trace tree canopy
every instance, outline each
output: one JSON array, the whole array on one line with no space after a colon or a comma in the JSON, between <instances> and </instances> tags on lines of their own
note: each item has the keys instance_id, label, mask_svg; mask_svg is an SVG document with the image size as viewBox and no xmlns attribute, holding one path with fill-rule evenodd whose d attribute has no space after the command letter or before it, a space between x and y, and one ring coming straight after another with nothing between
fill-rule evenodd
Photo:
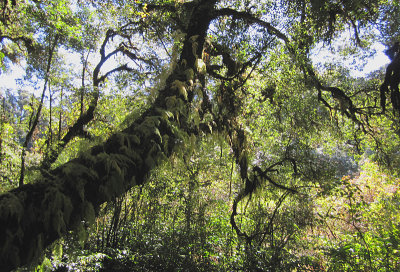
<instances>
[{"instance_id":1,"label":"tree canopy","mask_svg":"<svg viewBox=\"0 0 400 272\"><path fill-rule=\"evenodd\" d=\"M0 61L3 79L17 64L25 68L26 76L17 95L10 90L4 91L0 142L3 184L0 199L0 267L6 272L37 260L50 245L73 230L78 230L94 224L102 209L103 205L146 183L153 174L178 157L194 177L203 161L217 161L222 158L240 182L232 195L230 223L237 236L249 244L263 236L260 232L250 233L242 223L238 223L243 203L254 198L274 199L277 207L284 201L300 203L295 213L307 213L309 205L317 205L317 196L328 195L338 189L345 191L349 173L357 172L355 163L369 158L394 176L399 174L400 98L399 21L400 3L396 0L366 0L226 1L222 0L76 1L5 1L0 2ZM388 66L362 78L352 78L350 69L340 63L339 58L352 58L361 62L368 59L376 42L387 46ZM320 47L329 48L338 58L318 68L312 61ZM189 187L191 197L185 199L191 202L195 187ZM308 225L306 221L298 221L297 228ZM26 93L33 88L37 97ZM218 145L205 144L212 139Z\"/></svg>"}]
</instances>

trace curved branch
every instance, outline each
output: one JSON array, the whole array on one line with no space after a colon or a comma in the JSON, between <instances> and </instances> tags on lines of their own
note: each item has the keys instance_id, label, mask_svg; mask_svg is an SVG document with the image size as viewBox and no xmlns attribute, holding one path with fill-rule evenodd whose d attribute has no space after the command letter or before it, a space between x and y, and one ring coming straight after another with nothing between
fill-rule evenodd
<instances>
[{"instance_id":1,"label":"curved branch","mask_svg":"<svg viewBox=\"0 0 400 272\"><path fill-rule=\"evenodd\" d=\"M292 159L286 158L269 166L264 172L257 166L253 167L254 179L250 181L247 177L245 188L243 188L235 198L233 202L232 208L232 212L230 218L230 223L235 231L239 237L245 238L247 243L250 244L252 240L258 233L252 234L254 235L249 235L238 227L235 220L235 216L237 215L237 205L246 197L252 194L262 183L258 180L258 177L265 179L273 185L278 188L282 189L286 191L282 196L279 201L277 205L273 215L268 225L267 230L272 226L272 222L279 207L283 201L289 193L298 193L298 191L292 188L287 187L277 183L270 178L266 173L269 172L273 172L277 171L275 168L276 166L281 165L286 161L290 161L296 174L297 172L297 167L296 162Z\"/></svg>"},{"instance_id":2,"label":"curved branch","mask_svg":"<svg viewBox=\"0 0 400 272\"><path fill-rule=\"evenodd\" d=\"M121 48L117 48L110 53L106 55L104 55L104 51L102 54L101 52L101 59L97 65L96 66L93 72L93 83L94 87L98 87L101 82L102 82L99 78L99 76L100 70L104 63L113 56L120 52L121 52Z\"/></svg>"},{"instance_id":3,"label":"curved branch","mask_svg":"<svg viewBox=\"0 0 400 272\"><path fill-rule=\"evenodd\" d=\"M100 48L100 54L102 59L106 58L105 53L105 49L106 45L110 39L111 39L118 34L114 31L115 30L110 29L108 30L107 30L105 39L104 39L102 44Z\"/></svg>"},{"instance_id":4,"label":"curved branch","mask_svg":"<svg viewBox=\"0 0 400 272\"><path fill-rule=\"evenodd\" d=\"M249 22L254 23L266 28L270 34L274 35L285 42L285 43L289 43L290 41L288 37L276 28L270 23L262 20L247 12L242 12L238 11L228 8L223 8L225 9L221 9L214 12L214 18L220 17L223 16L233 16L231 17L242 19Z\"/></svg>"},{"instance_id":5,"label":"curved branch","mask_svg":"<svg viewBox=\"0 0 400 272\"><path fill-rule=\"evenodd\" d=\"M293 58L301 68L306 77L307 76L311 77L313 86L318 90L318 97L321 102L330 109L332 108L322 97L321 92L322 90L330 92L332 96L338 100L343 114L357 123L362 125L362 123L354 114L359 111L354 106L351 99L341 90L336 87L324 86L316 75L309 61L302 56L299 55L294 46L292 46L291 41L287 36L276 28L271 24L256 17L252 14L247 12L242 12L230 9L231 8L225 8L215 11L214 18L221 16L231 16L236 19L241 19L246 21L266 28L268 32L283 41L288 49ZM396 92L393 100L399 102L399 113L400 111L400 91L397 96Z\"/></svg>"},{"instance_id":6,"label":"curved branch","mask_svg":"<svg viewBox=\"0 0 400 272\"><path fill-rule=\"evenodd\" d=\"M272 168L278 165L280 165L286 160L279 161L281 162L276 163L268 168L264 171L262 171L260 167L257 166L253 167L253 171L257 173L257 175L267 180L273 185L278 188L288 191L292 193L298 193L298 191L292 188L287 187L283 185L279 184L274 181L265 173L269 172L274 171L277 171Z\"/></svg>"},{"instance_id":7,"label":"curved branch","mask_svg":"<svg viewBox=\"0 0 400 272\"><path fill-rule=\"evenodd\" d=\"M123 71L127 71L129 72L135 70L133 69L128 67L127 64L123 64L125 65L120 66L109 71L102 76L98 79L98 83L100 83L104 81L105 81L106 78L112 74L116 72Z\"/></svg>"},{"instance_id":8,"label":"curved branch","mask_svg":"<svg viewBox=\"0 0 400 272\"><path fill-rule=\"evenodd\" d=\"M250 243L251 239L247 234L246 232L242 232L240 228L237 225L235 219L236 214L237 216L237 206L240 201L247 195L243 189L235 198L233 202L232 208L232 212L230 218L230 223L232 227L235 230L236 234L240 237L244 237L248 243L249 241Z\"/></svg>"}]
</instances>

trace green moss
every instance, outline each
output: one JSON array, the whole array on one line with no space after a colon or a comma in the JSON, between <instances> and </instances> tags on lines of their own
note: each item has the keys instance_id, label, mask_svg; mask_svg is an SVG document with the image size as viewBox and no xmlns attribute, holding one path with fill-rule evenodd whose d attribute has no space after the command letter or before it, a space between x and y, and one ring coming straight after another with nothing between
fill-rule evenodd
<instances>
[{"instance_id":1,"label":"green moss","mask_svg":"<svg viewBox=\"0 0 400 272\"><path fill-rule=\"evenodd\" d=\"M169 119L174 117L173 113L170 111L166 110L162 108L157 108L156 110L164 120L169 120Z\"/></svg>"},{"instance_id":2,"label":"green moss","mask_svg":"<svg viewBox=\"0 0 400 272\"><path fill-rule=\"evenodd\" d=\"M163 144L164 152L167 152L168 151L169 137L169 136L165 134L165 135L162 136L163 140Z\"/></svg>"},{"instance_id":3,"label":"green moss","mask_svg":"<svg viewBox=\"0 0 400 272\"><path fill-rule=\"evenodd\" d=\"M120 154L124 156L124 161L125 161L129 164L126 166L131 167L136 167L137 165L136 161L135 160L136 156L135 158L136 153L131 149L125 146L121 146L119 150Z\"/></svg>"},{"instance_id":4,"label":"green moss","mask_svg":"<svg viewBox=\"0 0 400 272\"><path fill-rule=\"evenodd\" d=\"M91 179L97 179L98 177L97 173L87 166L80 163L72 162L68 162L70 163L65 164L62 170L64 174L67 178L71 180L77 177L83 177Z\"/></svg>"},{"instance_id":5,"label":"green moss","mask_svg":"<svg viewBox=\"0 0 400 272\"><path fill-rule=\"evenodd\" d=\"M151 157L153 156L147 156L145 160L145 164L147 168L148 167L150 169L154 168L155 162L155 160Z\"/></svg>"},{"instance_id":6,"label":"green moss","mask_svg":"<svg viewBox=\"0 0 400 272\"><path fill-rule=\"evenodd\" d=\"M52 214L51 218L52 228L59 236L66 231L66 225L64 221L64 216L62 211L60 210Z\"/></svg>"},{"instance_id":7,"label":"green moss","mask_svg":"<svg viewBox=\"0 0 400 272\"><path fill-rule=\"evenodd\" d=\"M67 222L69 222L70 218L73 208L71 200L61 192L57 186L49 186L45 193L44 199L42 201L41 206L43 207L43 211L45 211L43 218L43 223L47 231L48 230L53 231L60 235L66 231L67 227ZM83 192L81 192L79 197L83 198Z\"/></svg>"},{"instance_id":8,"label":"green moss","mask_svg":"<svg viewBox=\"0 0 400 272\"><path fill-rule=\"evenodd\" d=\"M86 180L85 180L81 178L77 178L75 179L70 181L70 183L78 194L81 200L84 200Z\"/></svg>"},{"instance_id":9,"label":"green moss","mask_svg":"<svg viewBox=\"0 0 400 272\"><path fill-rule=\"evenodd\" d=\"M15 233L11 233L9 230L2 234L6 237L4 242L1 246L0 253L2 257L11 260L12 263L17 264L18 267L20 263L19 252L19 251L17 247L13 245L15 238L19 239L20 242L24 234L20 228L17 232L21 232L19 234Z\"/></svg>"},{"instance_id":10,"label":"green moss","mask_svg":"<svg viewBox=\"0 0 400 272\"><path fill-rule=\"evenodd\" d=\"M187 87L185 83L181 81L177 80L176 80L172 83L171 88L171 89L176 90L178 90L179 94L185 98L185 102L187 100L188 96L187 90L186 89Z\"/></svg>"},{"instance_id":11,"label":"green moss","mask_svg":"<svg viewBox=\"0 0 400 272\"><path fill-rule=\"evenodd\" d=\"M85 221L91 224L94 223L96 216L95 210L91 202L85 201L83 207L84 210L83 215Z\"/></svg>"},{"instance_id":12,"label":"green moss","mask_svg":"<svg viewBox=\"0 0 400 272\"><path fill-rule=\"evenodd\" d=\"M72 202L70 198L66 196L64 196L63 201L63 206L64 214L63 212L64 220L65 222L69 222L71 214L72 214L73 208Z\"/></svg>"},{"instance_id":13,"label":"green moss","mask_svg":"<svg viewBox=\"0 0 400 272\"><path fill-rule=\"evenodd\" d=\"M159 157L161 150L161 149L160 145L154 142L150 149L147 155L145 160L145 164L148 168L152 169L157 163L157 158Z\"/></svg>"},{"instance_id":14,"label":"green moss","mask_svg":"<svg viewBox=\"0 0 400 272\"><path fill-rule=\"evenodd\" d=\"M110 201L112 198L112 196L110 192L105 185L100 185L99 187L100 199L106 201Z\"/></svg>"},{"instance_id":15,"label":"green moss","mask_svg":"<svg viewBox=\"0 0 400 272\"><path fill-rule=\"evenodd\" d=\"M138 136L133 134L134 135L130 135L130 139L134 144L139 145L140 145L140 141L141 142L139 137Z\"/></svg>"},{"instance_id":16,"label":"green moss","mask_svg":"<svg viewBox=\"0 0 400 272\"><path fill-rule=\"evenodd\" d=\"M169 111L173 111L176 107L177 105L176 100L176 96L169 96L165 98L166 106Z\"/></svg>"},{"instance_id":17,"label":"green moss","mask_svg":"<svg viewBox=\"0 0 400 272\"><path fill-rule=\"evenodd\" d=\"M0 214L1 218L6 218L13 217L17 219L17 222L21 222L20 221L24 215L24 209L23 205L20 200L15 194L11 193L6 193L2 196L2 200L0 203Z\"/></svg>"},{"instance_id":18,"label":"green moss","mask_svg":"<svg viewBox=\"0 0 400 272\"><path fill-rule=\"evenodd\" d=\"M141 134L145 138L151 137L151 136L155 134L156 130L156 128L160 125L161 121L160 122L161 116L151 116L153 117L148 117L137 127L135 129L136 132Z\"/></svg>"},{"instance_id":19,"label":"green moss","mask_svg":"<svg viewBox=\"0 0 400 272\"><path fill-rule=\"evenodd\" d=\"M89 151L85 151L80 154L81 158L88 164L90 165L94 165L96 161L96 156L92 155Z\"/></svg>"},{"instance_id":20,"label":"green moss","mask_svg":"<svg viewBox=\"0 0 400 272\"><path fill-rule=\"evenodd\" d=\"M134 175L131 179L130 184L132 186L137 185L136 181L136 177Z\"/></svg>"},{"instance_id":21,"label":"green moss","mask_svg":"<svg viewBox=\"0 0 400 272\"><path fill-rule=\"evenodd\" d=\"M202 59L198 58L199 59L196 59L195 65L197 72L201 74L205 74L207 72L206 69L206 65Z\"/></svg>"},{"instance_id":22,"label":"green moss","mask_svg":"<svg viewBox=\"0 0 400 272\"><path fill-rule=\"evenodd\" d=\"M184 73L185 73L186 79L187 81L194 80L194 73L193 69L189 68L190 69L186 69Z\"/></svg>"},{"instance_id":23,"label":"green moss","mask_svg":"<svg viewBox=\"0 0 400 272\"><path fill-rule=\"evenodd\" d=\"M82 247L83 245L83 243L87 240L88 236L88 232L87 231L84 227L83 224L80 224L77 228L75 232L77 236L79 241L81 244Z\"/></svg>"},{"instance_id":24,"label":"green moss","mask_svg":"<svg viewBox=\"0 0 400 272\"><path fill-rule=\"evenodd\" d=\"M118 174L118 173L114 173L116 174L109 176L107 181L105 185L105 188L107 191L106 195L111 199L123 193L125 188L124 187L124 177Z\"/></svg>"}]
</instances>

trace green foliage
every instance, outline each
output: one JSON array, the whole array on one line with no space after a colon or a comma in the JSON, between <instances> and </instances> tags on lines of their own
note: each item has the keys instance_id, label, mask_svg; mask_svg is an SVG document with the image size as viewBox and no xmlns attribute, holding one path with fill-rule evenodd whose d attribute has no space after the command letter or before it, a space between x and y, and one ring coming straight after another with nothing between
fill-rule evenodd
<instances>
[{"instance_id":1,"label":"green foliage","mask_svg":"<svg viewBox=\"0 0 400 272\"><path fill-rule=\"evenodd\" d=\"M348 177L343 177L341 186L332 198L324 198L317 202L321 204L319 213L324 223L319 227L320 231L308 238L314 241L321 252L327 259L325 266L328 271L342 270L347 271L395 271L399 266L399 258L397 251L398 238L393 234L398 232L397 219L399 215L396 201L398 197L397 190L398 179L388 176L373 163L366 162L358 178L352 179ZM329 233L318 236L323 230L325 223L329 228Z\"/></svg>"}]
</instances>

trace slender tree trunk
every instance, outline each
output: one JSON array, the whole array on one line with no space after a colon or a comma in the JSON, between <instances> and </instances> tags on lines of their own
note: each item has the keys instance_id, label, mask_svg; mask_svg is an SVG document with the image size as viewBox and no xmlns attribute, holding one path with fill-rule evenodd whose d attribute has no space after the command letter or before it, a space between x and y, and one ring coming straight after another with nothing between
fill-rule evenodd
<instances>
[{"instance_id":1,"label":"slender tree trunk","mask_svg":"<svg viewBox=\"0 0 400 272\"><path fill-rule=\"evenodd\" d=\"M50 47L49 52L49 57L47 61L45 80L42 93L41 98L36 114L29 127L29 130L25 138L25 140L22 147L21 160L21 168L19 182L19 187L23 186L24 182L25 172L25 158L28 145L32 138L33 134L37 127L41 113L41 110L43 106L46 89L49 80L49 76L51 65L53 55L59 38L57 33L56 35L53 44L49 43Z\"/></svg>"},{"instance_id":2,"label":"slender tree trunk","mask_svg":"<svg viewBox=\"0 0 400 272\"><path fill-rule=\"evenodd\" d=\"M2 111L0 123L0 166L3 160L3 134L4 124L6 121L6 108L5 97L3 97L2 102Z\"/></svg>"},{"instance_id":3,"label":"slender tree trunk","mask_svg":"<svg viewBox=\"0 0 400 272\"><path fill-rule=\"evenodd\" d=\"M61 140L62 124L63 105L63 89L61 86L60 97L60 105L59 103L60 110L59 115L58 132L57 137L58 141Z\"/></svg>"},{"instance_id":4,"label":"slender tree trunk","mask_svg":"<svg viewBox=\"0 0 400 272\"><path fill-rule=\"evenodd\" d=\"M50 85L50 81L48 85L49 91L49 143L48 147L50 147L52 145L53 139L52 120L52 115L53 107L52 109L53 96Z\"/></svg>"}]
</instances>

